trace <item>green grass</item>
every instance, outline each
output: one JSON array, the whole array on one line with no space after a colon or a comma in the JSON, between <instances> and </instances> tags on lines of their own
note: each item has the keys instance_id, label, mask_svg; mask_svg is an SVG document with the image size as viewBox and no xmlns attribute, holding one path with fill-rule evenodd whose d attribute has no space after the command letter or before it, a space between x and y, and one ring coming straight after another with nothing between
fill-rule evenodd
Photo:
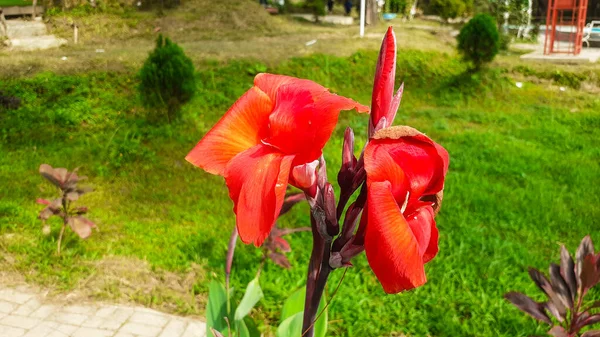
<instances>
[{"instance_id":1,"label":"green grass","mask_svg":"<svg viewBox=\"0 0 600 337\"><path fill-rule=\"evenodd\" d=\"M600 194L600 100L597 96L569 89L563 93L556 88L527 83L520 90L503 77L501 69L492 69L483 75L462 75L466 65L446 54L405 50L399 52L398 77L407 85L396 123L416 126L448 149L451 160L442 210L439 215L440 253L427 267L428 282L424 287L398 295L385 295L362 255L354 261L330 307L332 336L378 336L402 333L412 336L518 336L543 335L545 329L502 300L506 291L521 290L542 299L527 275L527 266L546 269L550 261L558 261L560 243L573 250L586 233L597 240ZM0 89L23 99L23 108L0 113L0 248L5 257L0 266L12 268L31 281L65 290L89 285L86 280L102 271L97 264L107 255L148 261L155 273L166 271L183 276L195 263L203 270L187 291L205 296L209 278L223 279L222 267L228 239L234 220L223 179L205 173L184 162L184 155L252 83L253 74L262 67L251 61L233 61L223 65L208 65L198 72L198 93L184 109L182 120L172 125L148 125L135 92L136 77L128 73L88 73L64 77L48 73L2 82ZM59 224L54 222L51 236L42 236L35 198L52 196L56 191L36 173L41 163L72 168L79 165L97 191L80 199L101 230L82 242L69 232L61 258L53 255ZM289 60L268 71L313 79L339 93L369 104L376 52L360 52L348 58L318 55ZM283 300L304 281L310 248L310 233L300 233L290 237L292 269L286 271L267 261L260 278L265 297L253 314L264 329L276 324ZM346 111L325 151L331 178L340 164L341 137L346 126L352 125L361 144L366 134L367 116ZM233 284L239 290L253 278L260 263L260 251L251 246L239 245L234 261ZM196 306L181 297L162 297L140 292L129 297L148 305L159 306L167 302L180 313L203 313L203 302ZM308 207L303 204L281 220L282 227L306 226ZM333 291L343 271L334 272L328 290ZM119 288L103 291L120 294Z\"/></svg>"},{"instance_id":2,"label":"green grass","mask_svg":"<svg viewBox=\"0 0 600 337\"><path fill-rule=\"evenodd\" d=\"M32 5L32 1L28 0L0 0L0 7L20 6L28 6Z\"/></svg>"}]
</instances>

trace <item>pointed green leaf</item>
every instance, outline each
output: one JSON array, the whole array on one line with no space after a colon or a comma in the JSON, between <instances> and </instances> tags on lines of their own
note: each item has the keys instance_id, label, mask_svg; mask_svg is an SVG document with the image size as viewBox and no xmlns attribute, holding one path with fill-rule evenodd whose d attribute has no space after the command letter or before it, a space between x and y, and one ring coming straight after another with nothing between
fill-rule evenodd
<instances>
[{"instance_id":1,"label":"pointed green leaf","mask_svg":"<svg viewBox=\"0 0 600 337\"><path fill-rule=\"evenodd\" d=\"M253 319L249 316L246 316L243 320L247 327L250 335L250 337L261 337L261 334L256 324Z\"/></svg>"},{"instance_id":2,"label":"pointed green leaf","mask_svg":"<svg viewBox=\"0 0 600 337\"><path fill-rule=\"evenodd\" d=\"M285 302L281 312L281 320L282 322L286 319L294 315L299 312L301 312L304 310L305 294L305 288L300 288L289 296Z\"/></svg>"},{"instance_id":3,"label":"pointed green leaf","mask_svg":"<svg viewBox=\"0 0 600 337\"><path fill-rule=\"evenodd\" d=\"M281 315L282 325L284 324L285 320L299 313L301 314L300 323L300 330L302 325L302 318L304 309L305 293L305 288L301 288L292 294L286 301L283 306ZM323 337L326 335L328 315L327 314L327 310L325 310L314 325L315 337ZM326 297L323 295L319 304L317 315L318 315L324 310L326 303ZM292 324L292 321L285 324Z\"/></svg>"},{"instance_id":4,"label":"pointed green leaf","mask_svg":"<svg viewBox=\"0 0 600 337\"><path fill-rule=\"evenodd\" d=\"M207 328L213 328L221 332L227 330L227 325L224 319L227 315L227 297L225 289L223 285L215 281L212 281L209 286L208 303L207 302L206 312Z\"/></svg>"},{"instance_id":5,"label":"pointed green leaf","mask_svg":"<svg viewBox=\"0 0 600 337\"><path fill-rule=\"evenodd\" d=\"M241 320L247 315L249 314L251 310L262 297L263 297L263 293L260 287L259 283L258 278L254 278L248 285L245 293L242 299L235 312L235 316L234 317L236 321Z\"/></svg>"},{"instance_id":6,"label":"pointed green leaf","mask_svg":"<svg viewBox=\"0 0 600 337\"><path fill-rule=\"evenodd\" d=\"M236 336L239 337L250 337L250 333L244 321L245 320L236 320L235 323Z\"/></svg>"},{"instance_id":7,"label":"pointed green leaf","mask_svg":"<svg viewBox=\"0 0 600 337\"><path fill-rule=\"evenodd\" d=\"M276 333L276 337L301 337L302 330L303 316L303 312L299 312L287 318L279 325Z\"/></svg>"}]
</instances>

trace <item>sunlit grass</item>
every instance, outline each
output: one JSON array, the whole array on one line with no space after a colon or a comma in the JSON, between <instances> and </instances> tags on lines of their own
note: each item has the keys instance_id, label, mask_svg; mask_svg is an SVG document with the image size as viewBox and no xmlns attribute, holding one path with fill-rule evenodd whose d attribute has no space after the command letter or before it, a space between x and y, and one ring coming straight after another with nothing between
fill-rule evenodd
<instances>
[{"instance_id":1,"label":"sunlit grass","mask_svg":"<svg viewBox=\"0 0 600 337\"><path fill-rule=\"evenodd\" d=\"M451 160L442 209L437 220L441 235L439 256L427 265L428 284L414 291L394 296L385 295L362 256L355 260L331 306L331 336L381 336L396 332L414 336L516 336L543 335L544 329L505 302L501 295L512 289L535 294L535 286L527 279L526 266L546 268L549 262L558 260L560 243L573 250L586 233L597 239L600 193L600 99L590 94L527 83L520 90L493 69L478 77L460 75L466 67L450 55L403 50L399 55L398 76L407 86L396 124L414 125L448 149ZM95 73L61 77L47 74L37 78L13 80L0 85L0 89L21 96L25 104L21 109L4 111L0 117L0 247L10 266L33 282L69 290L100 270L95 263L110 255L147 261L157 274L166 270L183 276L195 262L203 270L188 292L203 295L207 290L207 279L221 278L227 239L235 221L223 179L203 173L182 159L236 98L251 86L257 63L234 61L228 64L199 71L199 93L184 109L184 119L172 125L147 125L135 93L135 77L130 73L108 75ZM61 257L54 256L57 222L51 236L42 236L35 198L51 196L55 192L36 172L41 163L72 168L79 165L97 191L80 199L101 229L84 242L69 234ZM368 105L376 53L362 52L347 58L320 55L291 60L267 70L316 80L338 92ZM304 280L310 248L310 233L299 233L291 237L293 269L285 270L267 262L260 277L265 296L253 316L267 324L276 324L284 298ZM340 164L341 136L346 125L354 127L359 145L363 145L368 116L345 112L325 152L332 181ZM253 278L260 263L261 252L253 247L239 245L234 262L233 283L238 290ZM130 298L152 306L168 302L180 312L201 314L203 309L172 297L153 298L143 293ZM281 226L307 226L307 205L302 205L282 219ZM334 288L343 272L334 271L329 290Z\"/></svg>"}]
</instances>

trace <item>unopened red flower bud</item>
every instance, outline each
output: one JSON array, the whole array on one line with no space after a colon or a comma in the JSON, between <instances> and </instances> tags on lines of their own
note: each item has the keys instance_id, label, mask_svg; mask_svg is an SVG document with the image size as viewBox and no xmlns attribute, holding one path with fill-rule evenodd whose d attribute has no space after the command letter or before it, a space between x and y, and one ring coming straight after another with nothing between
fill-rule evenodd
<instances>
[{"instance_id":1,"label":"unopened red flower bud","mask_svg":"<svg viewBox=\"0 0 600 337\"><path fill-rule=\"evenodd\" d=\"M327 225L327 231L329 235L334 236L339 233L339 225L337 220L336 211L336 206L335 193L333 187L330 183L326 183L325 187L323 191L323 203Z\"/></svg>"},{"instance_id":2,"label":"unopened red flower bud","mask_svg":"<svg viewBox=\"0 0 600 337\"><path fill-rule=\"evenodd\" d=\"M394 96L394 92L396 64L396 40L391 26L387 32L383 39L377 64L372 96L371 121L369 128L369 138L371 138L377 130L380 124L379 129L391 126L396 115L402 95L403 89L403 84ZM383 117L385 120L382 124Z\"/></svg>"},{"instance_id":3,"label":"unopened red flower bud","mask_svg":"<svg viewBox=\"0 0 600 337\"><path fill-rule=\"evenodd\" d=\"M337 238L333 244L333 251L340 251L352 238L354 234L358 221L360 215L363 209L363 207L354 202L348 208L345 214L342 230L342 234Z\"/></svg>"},{"instance_id":4,"label":"unopened red flower bud","mask_svg":"<svg viewBox=\"0 0 600 337\"><path fill-rule=\"evenodd\" d=\"M342 157L342 170L353 170L356 164L357 160L354 154L354 134L352 129L349 127L345 130Z\"/></svg>"},{"instance_id":5,"label":"unopened red flower bud","mask_svg":"<svg viewBox=\"0 0 600 337\"><path fill-rule=\"evenodd\" d=\"M349 190L352 188L355 173L355 169L358 161L354 155L354 134L352 129L348 127L345 132L344 136L344 140L342 154L342 163L337 179L338 179L338 183L342 189L343 193L345 191L350 194L354 191Z\"/></svg>"}]
</instances>

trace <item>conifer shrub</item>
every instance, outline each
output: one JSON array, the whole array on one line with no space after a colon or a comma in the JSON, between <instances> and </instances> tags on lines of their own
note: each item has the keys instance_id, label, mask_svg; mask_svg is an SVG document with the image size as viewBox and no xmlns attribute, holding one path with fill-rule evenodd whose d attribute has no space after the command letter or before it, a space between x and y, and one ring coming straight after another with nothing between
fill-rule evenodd
<instances>
[{"instance_id":1,"label":"conifer shrub","mask_svg":"<svg viewBox=\"0 0 600 337\"><path fill-rule=\"evenodd\" d=\"M457 48L466 60L471 62L477 71L486 63L491 62L499 51L500 43L500 37L495 20L490 14L477 14L462 28L457 38L458 43Z\"/></svg>"},{"instance_id":2,"label":"conifer shrub","mask_svg":"<svg viewBox=\"0 0 600 337\"><path fill-rule=\"evenodd\" d=\"M155 114L162 115L166 114L166 117L169 122L178 116L182 105L189 101L193 96L196 90L195 73L193 64L190 58L186 56L182 48L168 38L158 35L155 49L149 55L139 73L140 80L139 91L144 106L150 110L152 116Z\"/></svg>"}]
</instances>

